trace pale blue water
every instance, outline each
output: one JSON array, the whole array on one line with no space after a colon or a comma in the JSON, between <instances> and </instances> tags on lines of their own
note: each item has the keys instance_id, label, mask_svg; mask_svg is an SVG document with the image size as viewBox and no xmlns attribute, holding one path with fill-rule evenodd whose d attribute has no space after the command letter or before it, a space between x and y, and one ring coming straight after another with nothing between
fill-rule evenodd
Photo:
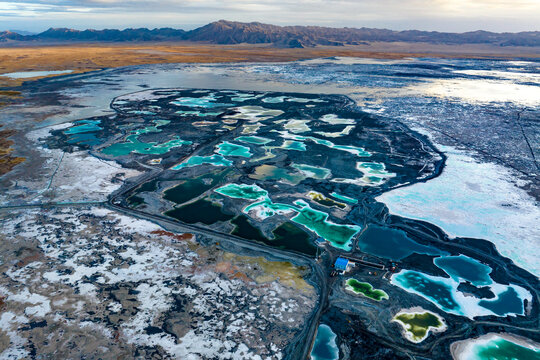
<instances>
[{"instance_id":1,"label":"pale blue water","mask_svg":"<svg viewBox=\"0 0 540 360\"><path fill-rule=\"evenodd\" d=\"M3 74L0 74L0 76L5 76L14 79L20 79L38 77L53 75L68 74L74 71L72 70L62 70L58 71L35 71L19 72L15 72Z\"/></svg>"},{"instance_id":2,"label":"pale blue water","mask_svg":"<svg viewBox=\"0 0 540 360\"><path fill-rule=\"evenodd\" d=\"M81 120L83 121L78 121L73 124L75 125L71 127L64 131L64 134L68 135L81 133L92 132L98 131L103 129L97 125L101 123L101 121L99 120Z\"/></svg>"},{"instance_id":3,"label":"pale blue water","mask_svg":"<svg viewBox=\"0 0 540 360\"><path fill-rule=\"evenodd\" d=\"M522 315L524 312L524 299L531 301L532 297L528 291L514 284L506 285L494 283L489 286L491 291L497 296L493 299L483 299L471 296L465 296L461 291L457 290L460 283L452 278L428 275L417 271L409 270L403 270L391 276L391 283L400 287L407 291L418 295L432 302L443 311L457 315L465 316L472 318L479 316L492 315L503 317L510 315Z\"/></svg>"},{"instance_id":4,"label":"pale blue water","mask_svg":"<svg viewBox=\"0 0 540 360\"><path fill-rule=\"evenodd\" d=\"M328 325L320 324L318 328L316 338L312 349L311 356L311 360L339 360L339 350L337 346L336 341L337 336Z\"/></svg>"},{"instance_id":5,"label":"pale blue water","mask_svg":"<svg viewBox=\"0 0 540 360\"><path fill-rule=\"evenodd\" d=\"M519 314L523 313L523 301L520 297L518 293L512 288L508 288L506 291L499 295L497 299L493 300L480 300L479 305L485 308L490 310L499 316L505 316L506 314L513 313Z\"/></svg>"},{"instance_id":6,"label":"pale blue water","mask_svg":"<svg viewBox=\"0 0 540 360\"><path fill-rule=\"evenodd\" d=\"M492 271L491 267L483 264L473 259L463 255L457 256L447 256L436 258L434 260L435 265L442 269L455 280L458 281L461 279L469 281L475 286L488 285L493 282L489 275Z\"/></svg>"},{"instance_id":7,"label":"pale blue water","mask_svg":"<svg viewBox=\"0 0 540 360\"><path fill-rule=\"evenodd\" d=\"M369 225L367 229L359 236L358 245L361 251L377 256L395 260L400 260L414 253L432 255L441 255L441 251L433 247L419 244L408 237L406 233L402 231L373 225Z\"/></svg>"}]
</instances>

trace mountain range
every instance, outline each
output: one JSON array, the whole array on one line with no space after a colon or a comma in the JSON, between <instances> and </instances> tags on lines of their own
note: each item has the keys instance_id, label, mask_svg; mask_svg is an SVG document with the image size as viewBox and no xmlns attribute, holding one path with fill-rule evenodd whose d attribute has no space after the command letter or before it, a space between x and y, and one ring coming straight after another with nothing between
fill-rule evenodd
<instances>
[{"instance_id":1,"label":"mountain range","mask_svg":"<svg viewBox=\"0 0 540 360\"><path fill-rule=\"evenodd\" d=\"M312 26L279 26L255 22L247 23L220 20L190 31L170 28L162 28L150 29L144 28L117 30L113 29L97 30L89 29L83 31L65 28L51 28L41 33L33 35L23 35L17 32L8 31L0 32L0 42L111 42L172 41L188 41L221 44L270 44L281 47L296 48L319 46L339 46L364 44L368 42L422 42L436 44L488 44L500 46L540 46L540 31L535 31L512 33L497 33L479 30L471 32L457 33L412 30L396 31L386 29L366 28L335 28Z\"/></svg>"}]
</instances>

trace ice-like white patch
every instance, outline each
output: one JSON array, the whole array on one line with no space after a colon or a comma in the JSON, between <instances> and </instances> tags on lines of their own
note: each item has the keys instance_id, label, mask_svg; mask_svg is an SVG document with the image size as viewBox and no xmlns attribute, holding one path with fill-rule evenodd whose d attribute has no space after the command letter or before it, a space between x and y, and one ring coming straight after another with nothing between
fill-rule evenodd
<instances>
[{"instance_id":1,"label":"ice-like white patch","mask_svg":"<svg viewBox=\"0 0 540 360\"><path fill-rule=\"evenodd\" d=\"M74 71L72 70L58 70L56 71L34 71L16 72L0 74L0 76L4 77L8 77L12 79L25 79L37 77L43 77L53 75L59 75L68 74Z\"/></svg>"},{"instance_id":2,"label":"ice-like white patch","mask_svg":"<svg viewBox=\"0 0 540 360\"><path fill-rule=\"evenodd\" d=\"M452 237L468 237L485 239L494 243L500 253L535 275L540 277L540 264L537 257L537 251L540 246L540 228L537 223L540 218L540 209L533 198L516 185L517 175L507 168L493 163L482 163L477 161L466 152L449 146L438 146L448 157L443 173L437 178L410 186L396 189L381 195L376 199L387 205L391 213L401 216L423 220L437 225Z\"/></svg>"},{"instance_id":3,"label":"ice-like white patch","mask_svg":"<svg viewBox=\"0 0 540 360\"><path fill-rule=\"evenodd\" d=\"M446 98L453 98L472 103L488 103L494 106L502 106L508 102L523 106L529 106L533 107L540 106L540 86L533 85L517 84L507 80L461 79L437 79L432 81L411 85L408 89L418 92L426 96L430 96Z\"/></svg>"},{"instance_id":4,"label":"ice-like white patch","mask_svg":"<svg viewBox=\"0 0 540 360\"><path fill-rule=\"evenodd\" d=\"M263 107L257 106L244 106L240 107L232 108L237 114L223 116L223 119L228 119L247 120L251 122L255 122L267 120L278 116L284 113L284 112L280 110L268 109Z\"/></svg>"},{"instance_id":5,"label":"ice-like white patch","mask_svg":"<svg viewBox=\"0 0 540 360\"><path fill-rule=\"evenodd\" d=\"M283 127L290 132L295 134L300 133L311 131L311 129L307 124L311 121L309 120L305 120L289 119L291 120L287 120L287 121Z\"/></svg>"},{"instance_id":6,"label":"ice-like white patch","mask_svg":"<svg viewBox=\"0 0 540 360\"><path fill-rule=\"evenodd\" d=\"M340 118L338 115L334 114L325 114L319 119L322 121L328 123L332 125L353 125L357 122L353 119Z\"/></svg>"},{"instance_id":7,"label":"ice-like white patch","mask_svg":"<svg viewBox=\"0 0 540 360\"><path fill-rule=\"evenodd\" d=\"M168 88L165 94L155 94L156 90L145 90L120 96L115 99L114 103L120 102L119 104L125 103L127 101L139 101L154 100L168 97L173 96L178 92L184 89L172 88L173 89Z\"/></svg>"},{"instance_id":8,"label":"ice-like white patch","mask_svg":"<svg viewBox=\"0 0 540 360\"><path fill-rule=\"evenodd\" d=\"M46 297L39 294L31 293L26 287L24 290L15 294L10 294L7 299L7 301L13 301L21 303L25 303L35 305L33 306L27 306L25 309L25 315L30 316L44 317L48 313L51 311L50 300Z\"/></svg>"},{"instance_id":9,"label":"ice-like white patch","mask_svg":"<svg viewBox=\"0 0 540 360\"><path fill-rule=\"evenodd\" d=\"M396 60L390 60L369 58L351 57L347 57L335 56L337 57L324 58L320 58L298 61L298 64L305 65L333 64L348 65L353 65L357 64L366 65L391 65L396 64L403 63L407 61L406 59Z\"/></svg>"},{"instance_id":10,"label":"ice-like white patch","mask_svg":"<svg viewBox=\"0 0 540 360\"><path fill-rule=\"evenodd\" d=\"M321 135L325 137L335 138L340 137L345 135L349 135L350 133L355 127L354 125L349 125L339 132L322 132L324 131L315 132L315 134Z\"/></svg>"},{"instance_id":11,"label":"ice-like white patch","mask_svg":"<svg viewBox=\"0 0 540 360\"><path fill-rule=\"evenodd\" d=\"M23 316L19 316L11 312L7 311L0 314L0 329L8 335L10 341L9 345L10 346L0 353L0 359L8 359L12 360L21 359L27 359L31 354L25 349L26 339L20 336L17 330L20 324L24 324L28 322L27 318Z\"/></svg>"},{"instance_id":12,"label":"ice-like white patch","mask_svg":"<svg viewBox=\"0 0 540 360\"><path fill-rule=\"evenodd\" d=\"M485 70L455 70L454 73L487 77L505 79L523 82L535 83L540 84L540 74L534 73L521 72L507 71Z\"/></svg>"}]
</instances>

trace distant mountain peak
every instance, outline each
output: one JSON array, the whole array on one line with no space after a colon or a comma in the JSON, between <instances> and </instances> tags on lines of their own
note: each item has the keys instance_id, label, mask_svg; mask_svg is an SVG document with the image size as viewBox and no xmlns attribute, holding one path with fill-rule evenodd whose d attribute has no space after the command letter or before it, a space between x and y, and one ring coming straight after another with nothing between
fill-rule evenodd
<instances>
[{"instance_id":1,"label":"distant mountain peak","mask_svg":"<svg viewBox=\"0 0 540 360\"><path fill-rule=\"evenodd\" d=\"M64 28L51 28L37 35L22 35L15 32L0 32L0 41L76 41L80 42L91 41L119 42L128 41L178 41L182 40L206 42L221 44L238 44L242 43L257 44L270 44L281 47L337 46L365 44L367 42L421 42L441 44L488 44L502 46L540 46L540 32L536 31L513 33L496 33L480 30L462 33L450 33L431 31L408 30L404 31L396 31L385 29L363 28L334 28L315 26L280 26L255 22L246 23L221 19L187 32L183 30L170 28L157 28L150 30L146 28L111 29L97 30L93 29L79 30Z\"/></svg>"}]
</instances>

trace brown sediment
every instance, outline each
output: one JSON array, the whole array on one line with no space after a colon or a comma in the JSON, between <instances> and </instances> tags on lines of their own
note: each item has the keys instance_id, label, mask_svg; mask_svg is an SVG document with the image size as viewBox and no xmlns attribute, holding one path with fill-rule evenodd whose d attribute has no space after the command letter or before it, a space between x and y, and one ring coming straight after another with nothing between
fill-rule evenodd
<instances>
[{"instance_id":1,"label":"brown sediment","mask_svg":"<svg viewBox=\"0 0 540 360\"><path fill-rule=\"evenodd\" d=\"M23 267L33 262L41 260L43 257L44 256L40 253L35 253L31 255L29 255L18 261L15 265L18 267Z\"/></svg>"},{"instance_id":2,"label":"brown sediment","mask_svg":"<svg viewBox=\"0 0 540 360\"><path fill-rule=\"evenodd\" d=\"M0 176L4 175L13 169L16 165L21 163L25 161L24 157L11 156L10 154L15 150L11 147L15 142L9 139L9 138L16 134L14 130L0 130ZM0 90L0 109L10 104L14 99L18 98L22 95L19 91L5 90ZM1 123L0 127L2 127Z\"/></svg>"},{"instance_id":3,"label":"brown sediment","mask_svg":"<svg viewBox=\"0 0 540 360\"><path fill-rule=\"evenodd\" d=\"M183 233L177 234L163 230L155 230L150 233L152 234L161 236L165 236L176 239L176 240L181 241L192 240L194 237L194 235L190 233Z\"/></svg>"},{"instance_id":4,"label":"brown sediment","mask_svg":"<svg viewBox=\"0 0 540 360\"><path fill-rule=\"evenodd\" d=\"M230 254L226 254L225 259L230 260L232 264L237 263L246 264L250 264L252 268L252 273L248 272L252 277L255 282L262 285L266 283L270 283L276 280L285 285L301 291L308 292L312 291L312 287L307 283L304 277L309 271L308 269L302 266L297 266L285 261L272 261L268 260L263 257L252 257ZM242 275L236 275L240 277Z\"/></svg>"},{"instance_id":5,"label":"brown sediment","mask_svg":"<svg viewBox=\"0 0 540 360\"><path fill-rule=\"evenodd\" d=\"M250 278L244 273L240 272L235 272L237 273L233 274L231 278L234 279L238 279L243 280L241 281L248 283L248 282L252 282L254 281Z\"/></svg>"},{"instance_id":6,"label":"brown sediment","mask_svg":"<svg viewBox=\"0 0 540 360\"><path fill-rule=\"evenodd\" d=\"M21 163L27 160L23 157L12 156L11 153L15 150L11 147L14 143L14 141L8 139L15 134L15 130L0 130L0 176L4 175L12 170L16 165Z\"/></svg>"},{"instance_id":7,"label":"brown sediment","mask_svg":"<svg viewBox=\"0 0 540 360\"><path fill-rule=\"evenodd\" d=\"M18 91L6 90L0 90L0 97L19 97L21 94L22 93Z\"/></svg>"},{"instance_id":8,"label":"brown sediment","mask_svg":"<svg viewBox=\"0 0 540 360\"><path fill-rule=\"evenodd\" d=\"M228 261L222 261L215 264L215 271L227 275L231 279L237 279L241 280L246 283L253 282L255 281L248 276L248 275L243 272L241 272L239 268L235 265Z\"/></svg>"}]
</instances>

